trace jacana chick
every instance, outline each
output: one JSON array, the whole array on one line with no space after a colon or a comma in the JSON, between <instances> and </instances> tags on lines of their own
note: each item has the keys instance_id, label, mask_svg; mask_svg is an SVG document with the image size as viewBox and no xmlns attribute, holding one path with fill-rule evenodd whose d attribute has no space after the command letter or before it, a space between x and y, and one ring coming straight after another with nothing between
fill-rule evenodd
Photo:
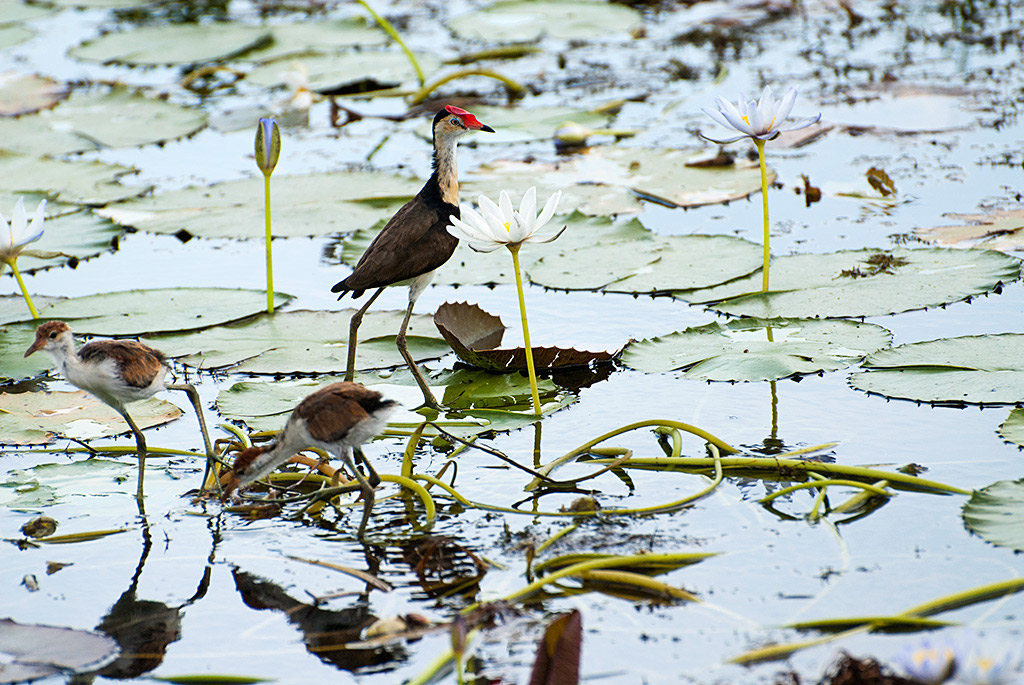
<instances>
[{"instance_id":1,"label":"jacana chick","mask_svg":"<svg viewBox=\"0 0 1024 685\"><path fill-rule=\"evenodd\" d=\"M127 411L126 404L148 398L163 390L180 390L186 393L196 412L204 440L207 458L211 460L213 453L198 392L192 384L168 384L165 379L169 370L162 352L134 340L106 340L90 342L76 350L72 331L67 323L60 321L49 321L38 327L35 340L25 353L25 358L40 350L46 351L53 361L56 369L71 384L94 395L117 411L127 422L136 440L139 465L137 499L141 501L143 497L144 470L147 446L144 436Z\"/></svg>"},{"instance_id":2,"label":"jacana chick","mask_svg":"<svg viewBox=\"0 0 1024 685\"><path fill-rule=\"evenodd\" d=\"M407 349L406 333L416 300L432 279L435 270L449 260L459 241L446 230L452 216L460 217L456 150L458 139L470 130L494 132L492 128L479 122L470 112L448 104L435 115L432 126L433 154L433 173L419 193L395 214L371 243L349 276L332 287L332 292L339 293L339 301L348 291L357 299L367 290L377 290L351 318L350 325L346 381L353 381L355 371L357 332L364 314L387 286L407 283L410 287L408 307L396 341L397 346L424 395L425 404L436 409L440 407Z\"/></svg>"},{"instance_id":3,"label":"jacana chick","mask_svg":"<svg viewBox=\"0 0 1024 685\"><path fill-rule=\"evenodd\" d=\"M358 487L362 492L364 506L363 515L358 531L358 537L362 539L374 502L374 489L380 482L379 476L361 452L361 447L382 431L390 414L397 407L397 403L357 383L339 382L327 386L309 395L295 408L275 442L267 446L253 447L240 452L233 465L231 478L225 488L225 497L238 487L243 487L268 474L303 449L316 448L338 455L358 482ZM369 483L356 468L350 453L355 452L366 466L369 474Z\"/></svg>"}]
</instances>

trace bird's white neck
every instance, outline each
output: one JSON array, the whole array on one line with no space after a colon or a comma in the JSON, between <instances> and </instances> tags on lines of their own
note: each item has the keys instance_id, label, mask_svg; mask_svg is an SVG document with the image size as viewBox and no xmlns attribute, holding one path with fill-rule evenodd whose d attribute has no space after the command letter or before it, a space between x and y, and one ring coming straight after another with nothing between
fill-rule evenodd
<instances>
[{"instance_id":1,"label":"bird's white neck","mask_svg":"<svg viewBox=\"0 0 1024 685\"><path fill-rule=\"evenodd\" d=\"M458 137L454 135L438 138L435 142L433 165L442 200L449 204L459 206L459 192L457 158L456 150Z\"/></svg>"},{"instance_id":2,"label":"bird's white neck","mask_svg":"<svg viewBox=\"0 0 1024 685\"><path fill-rule=\"evenodd\" d=\"M67 371L68 367L75 369L79 368L81 364L76 351L74 340L70 332L66 332L61 334L53 344L49 344L44 348L46 352L52 360L54 365L58 372L67 377Z\"/></svg>"}]
</instances>

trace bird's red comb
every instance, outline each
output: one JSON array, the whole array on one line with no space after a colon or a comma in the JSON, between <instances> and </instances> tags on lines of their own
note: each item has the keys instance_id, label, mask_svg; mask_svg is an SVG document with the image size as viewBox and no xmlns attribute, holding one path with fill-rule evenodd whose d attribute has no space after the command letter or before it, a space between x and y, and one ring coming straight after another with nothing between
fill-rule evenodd
<instances>
[{"instance_id":1,"label":"bird's red comb","mask_svg":"<svg viewBox=\"0 0 1024 685\"><path fill-rule=\"evenodd\" d=\"M449 113L456 115L462 118L467 128L476 129L481 129L484 125L471 113L453 105L446 105L444 109Z\"/></svg>"}]
</instances>

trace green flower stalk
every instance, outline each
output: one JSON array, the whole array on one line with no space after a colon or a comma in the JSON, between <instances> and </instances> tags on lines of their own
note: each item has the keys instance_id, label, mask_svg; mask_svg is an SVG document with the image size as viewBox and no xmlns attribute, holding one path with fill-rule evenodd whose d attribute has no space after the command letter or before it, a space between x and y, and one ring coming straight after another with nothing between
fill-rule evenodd
<instances>
[{"instance_id":1,"label":"green flower stalk","mask_svg":"<svg viewBox=\"0 0 1024 685\"><path fill-rule=\"evenodd\" d=\"M723 126L735 130L739 135L720 140L704 136L708 140L721 144L727 144L749 137L754 143L758 151L762 189L764 234L763 239L764 249L762 291L769 291L769 263L770 259L769 236L768 188L765 158L765 143L777 137L780 133L805 128L817 122L821 116L820 112L788 126L782 126L793 109L798 92L796 88L789 88L780 101L776 101L770 87L766 86L759 100L749 100L741 93L738 102L734 105L720 97L716 99L717 111L710 108L702 108L703 112Z\"/></svg>"},{"instance_id":2,"label":"green flower stalk","mask_svg":"<svg viewBox=\"0 0 1024 685\"><path fill-rule=\"evenodd\" d=\"M17 266L17 259L26 249L27 245L40 239L43 234L44 212L47 200L42 200L36 209L30 223L24 207L24 198L19 197L10 222L0 212L0 274L5 266L10 266L21 290L22 295L33 318L38 319L39 315ZM34 251L27 251L31 256Z\"/></svg>"},{"instance_id":3,"label":"green flower stalk","mask_svg":"<svg viewBox=\"0 0 1024 685\"><path fill-rule=\"evenodd\" d=\"M514 210L510 199L506 191L501 191L498 205L484 195L478 198L479 213L466 205L461 206L460 218L452 217L448 232L467 243L476 252L489 252L504 246L509 250L512 256L524 336L524 342L534 413L540 416L541 408L528 326L519 257L520 248L527 242L544 243L553 241L561 235L565 227L551 235L541 236L536 233L550 221L557 207L561 194L560 190L550 196L539 216L536 213L536 188L532 187L525 193L518 211Z\"/></svg>"},{"instance_id":4,"label":"green flower stalk","mask_svg":"<svg viewBox=\"0 0 1024 685\"><path fill-rule=\"evenodd\" d=\"M255 159L257 164L264 176L266 248L267 304L267 313L271 314L274 310L271 217L270 182L271 176L280 156L281 145L280 130L274 118L260 118L258 124L255 139Z\"/></svg>"}]
</instances>

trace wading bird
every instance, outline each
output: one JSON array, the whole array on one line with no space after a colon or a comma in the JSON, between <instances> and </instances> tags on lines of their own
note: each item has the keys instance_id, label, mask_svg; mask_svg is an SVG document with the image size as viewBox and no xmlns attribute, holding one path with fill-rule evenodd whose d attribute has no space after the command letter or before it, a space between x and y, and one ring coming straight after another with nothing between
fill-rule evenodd
<instances>
[{"instance_id":1,"label":"wading bird","mask_svg":"<svg viewBox=\"0 0 1024 685\"><path fill-rule=\"evenodd\" d=\"M270 445L248 448L237 455L232 469L231 478L225 488L225 495L268 474L301 450L314 447L338 455L357 480L364 502L363 517L358 530L358 537L362 539L374 501L374 489L380 482L379 476L362 453L361 447L383 430L388 416L398 404L357 383L339 382L327 386L309 395L294 409L283 430ZM368 469L369 483L357 469L350 454L351 449Z\"/></svg>"},{"instance_id":2,"label":"wading bird","mask_svg":"<svg viewBox=\"0 0 1024 685\"><path fill-rule=\"evenodd\" d=\"M437 113L432 123L433 145L433 173L419 193L396 213L372 242L355 267L352 274L332 287L332 292L340 293L339 300L349 291L357 299L367 290L376 289L367 302L351 317L346 381L354 380L357 334L363 315L388 285L408 284L410 288L408 307L396 341L397 346L424 395L425 404L436 409L440 408L407 348L406 333L415 302L432 278L434 271L451 257L459 240L447 232L451 217L460 217L456 149L458 139L469 130L493 132L492 128L483 124L467 111L449 104Z\"/></svg>"},{"instance_id":3,"label":"wading bird","mask_svg":"<svg viewBox=\"0 0 1024 685\"><path fill-rule=\"evenodd\" d=\"M148 398L163 390L180 390L186 393L196 412L204 440L207 458L212 458L213 450L208 433L198 391L190 384L167 384L165 377L169 370L162 352L134 340L106 340L89 342L76 351L72 332L68 324L60 321L49 321L38 327L35 340L25 353L25 358L40 350L46 351L52 359L56 369L71 384L94 395L117 411L127 422L136 440L139 465L137 499L142 501L146 447L144 435L126 410L125 405L135 401Z\"/></svg>"}]
</instances>

